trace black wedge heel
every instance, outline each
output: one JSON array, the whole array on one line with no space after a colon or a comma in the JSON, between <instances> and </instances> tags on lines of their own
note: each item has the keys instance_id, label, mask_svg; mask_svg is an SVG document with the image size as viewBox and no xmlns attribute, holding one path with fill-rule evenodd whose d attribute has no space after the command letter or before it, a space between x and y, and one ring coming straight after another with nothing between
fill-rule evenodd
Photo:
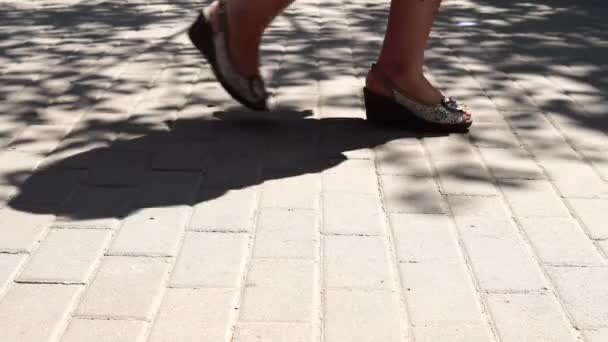
<instances>
[{"instance_id":1,"label":"black wedge heel","mask_svg":"<svg viewBox=\"0 0 608 342\"><path fill-rule=\"evenodd\" d=\"M206 58L210 65L215 65L215 50L213 42L213 32L212 28L210 24L207 20L204 14L201 12L195 22L191 26L188 31L188 35L190 39L193 44L203 55Z\"/></svg>"},{"instance_id":2,"label":"black wedge heel","mask_svg":"<svg viewBox=\"0 0 608 342\"><path fill-rule=\"evenodd\" d=\"M391 96L379 94L366 87L363 88L367 120L371 123L389 125L416 131L450 133L466 133L473 122L467 119L467 112L466 107L455 100L444 96L440 103L431 105L419 103L407 97L388 76L374 64L371 68L371 76L386 89L391 91Z\"/></svg>"},{"instance_id":3,"label":"black wedge heel","mask_svg":"<svg viewBox=\"0 0 608 342\"><path fill-rule=\"evenodd\" d=\"M460 125L454 124L444 124L431 122L418 117L417 115L400 104L392 98L384 95L377 94L365 87L363 90L367 121L373 124L381 125L401 127L416 131L450 133L467 133L471 123L465 123Z\"/></svg>"}]
</instances>

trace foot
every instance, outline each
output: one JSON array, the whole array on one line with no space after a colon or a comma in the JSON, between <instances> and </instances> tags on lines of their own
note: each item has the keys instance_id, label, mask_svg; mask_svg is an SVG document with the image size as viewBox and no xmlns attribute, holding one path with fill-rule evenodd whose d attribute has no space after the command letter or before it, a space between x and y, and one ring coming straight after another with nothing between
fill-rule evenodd
<instances>
[{"instance_id":1,"label":"foot","mask_svg":"<svg viewBox=\"0 0 608 342\"><path fill-rule=\"evenodd\" d=\"M430 83L423 73L412 75L397 75L386 70L383 70L385 75L396 75L391 78L391 80L399 89L402 93L410 99L416 102L427 105L434 105L442 103L444 96L441 92ZM392 89L387 88L384 82L383 82L375 75L370 71L367 76L366 81L366 87L370 90L377 94L392 97ZM465 112L465 120L468 122L472 121L472 113L467 109ZM382 68L379 64L378 68Z\"/></svg>"},{"instance_id":2,"label":"foot","mask_svg":"<svg viewBox=\"0 0 608 342\"><path fill-rule=\"evenodd\" d=\"M261 40L261 33L256 34L257 30L246 27L247 22L246 18L242 18L244 14L234 13L239 11L228 11L227 15L229 31L227 48L228 47L231 63L240 75L249 78L259 74L259 44ZM219 14L219 1L217 0L206 8L207 17L211 25L214 32L220 31Z\"/></svg>"}]
</instances>

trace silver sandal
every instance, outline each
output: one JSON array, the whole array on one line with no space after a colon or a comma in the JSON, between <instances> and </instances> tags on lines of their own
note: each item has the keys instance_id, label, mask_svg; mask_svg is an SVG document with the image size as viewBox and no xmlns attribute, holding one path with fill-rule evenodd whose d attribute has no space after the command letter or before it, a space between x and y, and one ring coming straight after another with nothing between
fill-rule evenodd
<instances>
[{"instance_id":1,"label":"silver sandal","mask_svg":"<svg viewBox=\"0 0 608 342\"><path fill-rule=\"evenodd\" d=\"M236 100L245 106L255 110L268 110L267 104L268 94L261 76L257 75L247 78L238 73L230 59L230 54L227 45L229 35L227 15L224 1L220 1L218 13L220 25L219 32L214 32L207 15L204 11L201 11L198 17L189 29L188 34L191 41L199 50L211 66L214 74L225 90Z\"/></svg>"}]
</instances>

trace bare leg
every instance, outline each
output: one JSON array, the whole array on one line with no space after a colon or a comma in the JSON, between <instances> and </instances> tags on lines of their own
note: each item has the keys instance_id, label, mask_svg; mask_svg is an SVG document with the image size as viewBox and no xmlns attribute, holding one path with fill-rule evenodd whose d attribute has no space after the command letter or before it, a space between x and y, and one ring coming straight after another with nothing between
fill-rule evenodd
<instances>
[{"instance_id":1,"label":"bare leg","mask_svg":"<svg viewBox=\"0 0 608 342\"><path fill-rule=\"evenodd\" d=\"M241 75L248 77L258 73L259 65L259 48L264 30L269 25L273 18L292 2L292 0L221 0L226 1L228 18L228 24L230 31L228 46L231 52L232 62ZM217 18L218 0L216 0L209 7L211 22L216 31L218 26Z\"/></svg>"},{"instance_id":2,"label":"bare leg","mask_svg":"<svg viewBox=\"0 0 608 342\"><path fill-rule=\"evenodd\" d=\"M441 0L392 0L387 28L382 48L377 63L378 68L387 75L391 75L391 79L405 92L407 96L421 103L432 104L441 103L442 94L428 82L423 73L424 53L433 22L439 8ZM384 89L383 85L370 72L367 79L367 86L374 91L381 94L390 95L390 89Z\"/></svg>"}]
</instances>

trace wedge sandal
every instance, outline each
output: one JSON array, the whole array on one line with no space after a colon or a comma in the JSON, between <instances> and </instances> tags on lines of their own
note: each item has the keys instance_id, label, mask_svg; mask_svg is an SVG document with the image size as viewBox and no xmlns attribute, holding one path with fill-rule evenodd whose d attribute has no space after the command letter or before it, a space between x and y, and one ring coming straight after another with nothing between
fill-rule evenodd
<instances>
[{"instance_id":1,"label":"wedge sandal","mask_svg":"<svg viewBox=\"0 0 608 342\"><path fill-rule=\"evenodd\" d=\"M473 122L466 119L466 107L455 100L444 96L440 104L432 105L428 105L419 103L405 96L390 79L373 64L371 73L388 89L392 89L392 96L387 96L376 93L366 87L364 89L364 97L367 120L372 123L398 126L418 131L452 133L466 133Z\"/></svg>"},{"instance_id":2,"label":"wedge sandal","mask_svg":"<svg viewBox=\"0 0 608 342\"><path fill-rule=\"evenodd\" d=\"M210 22L208 14L203 11L200 12L198 17L188 30L188 35L195 47L199 50L210 65L215 76L224 89L236 100L245 106L254 110L268 110L267 102L268 96L262 77L258 74L251 77L246 77L240 74L231 62L228 43L229 32L225 1L219 1L219 11L218 11L220 27L218 32L214 32Z\"/></svg>"}]
</instances>

